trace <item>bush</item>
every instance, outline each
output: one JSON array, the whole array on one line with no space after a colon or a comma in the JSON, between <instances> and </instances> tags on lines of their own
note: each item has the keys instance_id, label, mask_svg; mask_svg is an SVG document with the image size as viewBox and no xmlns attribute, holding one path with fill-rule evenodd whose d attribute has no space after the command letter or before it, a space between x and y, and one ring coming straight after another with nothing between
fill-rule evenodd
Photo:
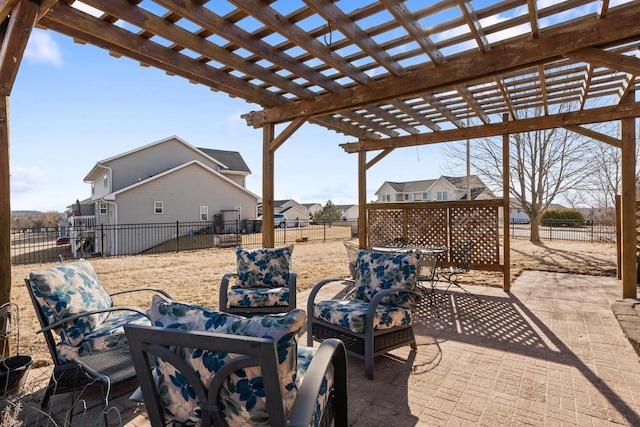
<instances>
[{"instance_id":1,"label":"bush","mask_svg":"<svg viewBox=\"0 0 640 427\"><path fill-rule=\"evenodd\" d=\"M580 211L573 209L550 209L542 215L540 222L542 226L559 227L581 227L585 225L585 219Z\"/></svg>"}]
</instances>

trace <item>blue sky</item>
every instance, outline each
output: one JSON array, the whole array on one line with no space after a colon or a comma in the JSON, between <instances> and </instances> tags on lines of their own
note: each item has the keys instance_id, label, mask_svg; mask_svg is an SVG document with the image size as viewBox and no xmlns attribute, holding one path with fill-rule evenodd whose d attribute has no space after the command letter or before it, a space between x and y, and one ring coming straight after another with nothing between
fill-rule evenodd
<instances>
[{"instance_id":1,"label":"blue sky","mask_svg":"<svg viewBox=\"0 0 640 427\"><path fill-rule=\"evenodd\" d=\"M173 135L178 136L194 146L239 151L252 171L247 180L248 190L262 196L262 130L248 127L240 115L261 107L209 89L151 67L143 67L128 58L114 58L106 51L90 45L75 44L69 37L53 32L34 28L10 98L10 130L11 210L63 211L67 205L90 196L90 185L83 182L84 177L98 161ZM357 154L346 154L337 144L356 140L315 125L305 124L275 153L275 199L293 199L302 203L309 202L343 204L357 203ZM397 149L368 171L367 200L373 200L375 191L386 181L404 181L435 178L441 175L439 164L440 145Z\"/></svg>"}]
</instances>

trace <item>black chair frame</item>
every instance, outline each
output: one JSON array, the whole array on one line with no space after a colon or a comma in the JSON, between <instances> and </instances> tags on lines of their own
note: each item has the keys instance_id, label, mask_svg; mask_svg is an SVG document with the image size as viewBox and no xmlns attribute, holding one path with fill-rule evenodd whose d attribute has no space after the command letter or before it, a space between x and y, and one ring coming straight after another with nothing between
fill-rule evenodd
<instances>
[{"instance_id":1,"label":"black chair frame","mask_svg":"<svg viewBox=\"0 0 640 427\"><path fill-rule=\"evenodd\" d=\"M148 415L153 427L166 426L162 404L154 382L150 360L156 356L168 362L181 372L194 389L202 411L202 426L227 426L218 401L219 391L225 380L234 371L252 366L260 366L263 377L270 423L275 426L309 426L316 406L317 397L330 362L334 364L334 386L320 425L342 427L348 425L347 406L347 369L346 352L343 344L337 340L326 341L316 352L304 377L288 420L285 413L278 371L278 358L275 340L271 339L198 331L189 331L131 325L125 328L138 378ZM217 371L210 384L203 384L199 375L180 357L169 350L169 346L228 352L242 355Z\"/></svg>"}]
</instances>

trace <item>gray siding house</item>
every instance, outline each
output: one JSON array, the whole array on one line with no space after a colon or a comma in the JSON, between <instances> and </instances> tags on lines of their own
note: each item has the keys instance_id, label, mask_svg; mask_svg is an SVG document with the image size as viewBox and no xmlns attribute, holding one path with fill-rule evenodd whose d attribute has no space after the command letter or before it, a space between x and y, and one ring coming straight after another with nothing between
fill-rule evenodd
<instances>
[{"instance_id":1,"label":"gray siding house","mask_svg":"<svg viewBox=\"0 0 640 427\"><path fill-rule=\"evenodd\" d=\"M469 181L471 189L471 200L478 200L494 198L496 197L486 186L479 177L472 175L468 181L466 176L460 177L456 177L442 176L436 179L404 182L397 182L385 181L382 185L376 192L377 198L376 202L401 202L424 201L467 200L467 182Z\"/></svg>"},{"instance_id":2,"label":"gray siding house","mask_svg":"<svg viewBox=\"0 0 640 427\"><path fill-rule=\"evenodd\" d=\"M91 184L91 202L94 206L96 224L113 225L188 222L210 222L224 211L238 211L237 219L254 219L259 197L245 188L246 176L251 173L239 152L195 148L177 136L173 136L98 162L85 177L84 181ZM151 241L145 239L144 243L120 236L112 230L99 245L108 255L137 253L171 238L176 238L174 230L172 235L159 235Z\"/></svg>"}]
</instances>

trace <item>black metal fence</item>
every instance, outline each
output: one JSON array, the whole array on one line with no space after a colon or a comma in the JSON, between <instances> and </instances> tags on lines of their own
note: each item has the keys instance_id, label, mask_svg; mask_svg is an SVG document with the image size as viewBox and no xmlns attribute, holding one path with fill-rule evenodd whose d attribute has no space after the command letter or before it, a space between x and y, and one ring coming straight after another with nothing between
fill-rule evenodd
<instances>
[{"instance_id":1,"label":"black metal fence","mask_svg":"<svg viewBox=\"0 0 640 427\"><path fill-rule=\"evenodd\" d=\"M155 224L102 225L91 228L61 231L57 228L11 229L11 261L13 265L54 262L61 256L65 259L102 256L122 256L138 254L152 254L241 246L246 247L262 247L262 222L255 220L238 220L219 225L212 222L182 222ZM540 236L543 241L565 241L599 243L614 243L616 239L615 223L608 221L567 223L563 219L561 223L546 223L540 226ZM357 223L353 221L337 221L330 223L308 223L291 224L287 227L275 229L275 244L282 245L297 242L339 240L345 240L357 237ZM521 239L530 239L530 224L510 224L510 238Z\"/></svg>"},{"instance_id":2,"label":"black metal fence","mask_svg":"<svg viewBox=\"0 0 640 427\"><path fill-rule=\"evenodd\" d=\"M151 224L99 225L92 227L73 227L62 230L54 228L11 229L11 261L13 265L54 262L61 256L65 259L102 256L121 256L198 250L212 248L222 248L240 246L247 247L262 247L262 222L257 220L238 220L221 223L200 221ZM297 242L337 240L345 240L353 237L358 224L348 221L337 221L324 223L293 222L286 227L275 228L275 244L282 245Z\"/></svg>"},{"instance_id":3,"label":"black metal fence","mask_svg":"<svg viewBox=\"0 0 640 427\"><path fill-rule=\"evenodd\" d=\"M576 242L599 243L615 243L616 239L616 233L615 222L611 221L586 221L554 220L547 219L539 226L540 238L543 241L565 241ZM510 238L529 239L531 231L530 224L510 224Z\"/></svg>"}]
</instances>

